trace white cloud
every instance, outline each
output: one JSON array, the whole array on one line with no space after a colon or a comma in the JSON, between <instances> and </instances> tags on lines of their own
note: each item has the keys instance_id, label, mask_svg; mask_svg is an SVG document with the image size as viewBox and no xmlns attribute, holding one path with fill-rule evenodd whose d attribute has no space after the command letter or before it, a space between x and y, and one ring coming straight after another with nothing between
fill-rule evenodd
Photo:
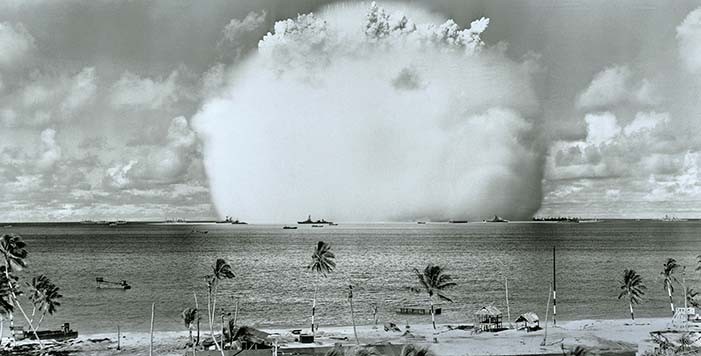
<instances>
[{"instance_id":1,"label":"white cloud","mask_svg":"<svg viewBox=\"0 0 701 356\"><path fill-rule=\"evenodd\" d=\"M681 24L676 28L679 45L679 54L681 59L687 70L694 72L701 70L701 7L688 14Z\"/></svg>"},{"instance_id":2,"label":"white cloud","mask_svg":"<svg viewBox=\"0 0 701 356\"><path fill-rule=\"evenodd\" d=\"M26 30L22 24L13 25L7 22L0 22L0 70L10 68L14 66L24 59L27 55L35 46L34 39Z\"/></svg>"},{"instance_id":3,"label":"white cloud","mask_svg":"<svg viewBox=\"0 0 701 356\"><path fill-rule=\"evenodd\" d=\"M587 136L586 141L591 144L598 145L611 142L612 139L621 133L621 127L618 125L616 116L608 111L603 113L587 114L584 119L587 125Z\"/></svg>"},{"instance_id":4,"label":"white cloud","mask_svg":"<svg viewBox=\"0 0 701 356\"><path fill-rule=\"evenodd\" d=\"M178 88L177 83L178 75L178 71L173 71L165 80L156 80L149 78L143 78L135 74L126 71L117 82L112 87L110 101L113 108L140 109L158 109L173 103L178 99Z\"/></svg>"},{"instance_id":5,"label":"white cloud","mask_svg":"<svg viewBox=\"0 0 701 356\"><path fill-rule=\"evenodd\" d=\"M645 112L638 112L635 117L635 119L626 126L623 130L624 134L628 136L646 130L651 130L655 129L658 125L670 122L669 113Z\"/></svg>"},{"instance_id":6,"label":"white cloud","mask_svg":"<svg viewBox=\"0 0 701 356\"><path fill-rule=\"evenodd\" d=\"M630 69L626 66L615 66L606 69L595 75L588 87L584 92L580 94L577 105L581 108L597 108L606 107L620 102L627 98L629 94L628 89L628 82L631 77Z\"/></svg>"}]
</instances>

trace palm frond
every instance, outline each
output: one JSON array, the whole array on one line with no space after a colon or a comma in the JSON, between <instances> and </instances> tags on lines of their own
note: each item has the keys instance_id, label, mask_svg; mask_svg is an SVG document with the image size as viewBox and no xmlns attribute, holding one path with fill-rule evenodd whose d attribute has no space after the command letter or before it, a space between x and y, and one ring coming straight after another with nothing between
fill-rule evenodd
<instances>
[{"instance_id":1,"label":"palm frond","mask_svg":"<svg viewBox=\"0 0 701 356\"><path fill-rule=\"evenodd\" d=\"M331 247L330 245L322 241L318 241L316 248L312 256L312 262L308 265L308 269L325 277L334 270L336 266L334 253L330 251Z\"/></svg>"}]
</instances>

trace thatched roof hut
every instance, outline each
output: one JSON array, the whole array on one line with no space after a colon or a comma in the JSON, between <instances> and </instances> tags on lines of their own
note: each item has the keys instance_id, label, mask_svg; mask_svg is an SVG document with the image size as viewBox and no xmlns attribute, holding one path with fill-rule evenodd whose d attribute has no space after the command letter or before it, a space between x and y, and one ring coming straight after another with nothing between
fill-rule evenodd
<instances>
[{"instance_id":1,"label":"thatched roof hut","mask_svg":"<svg viewBox=\"0 0 701 356\"><path fill-rule=\"evenodd\" d=\"M533 312L527 312L520 315L515 321L518 329L524 328L528 331L536 330L540 328L539 323L539 318L537 314Z\"/></svg>"},{"instance_id":2,"label":"thatched roof hut","mask_svg":"<svg viewBox=\"0 0 701 356\"><path fill-rule=\"evenodd\" d=\"M480 330L485 331L497 331L503 329L502 324L502 315L501 311L497 308L491 305L483 307L474 313L476 320L476 324Z\"/></svg>"}]
</instances>

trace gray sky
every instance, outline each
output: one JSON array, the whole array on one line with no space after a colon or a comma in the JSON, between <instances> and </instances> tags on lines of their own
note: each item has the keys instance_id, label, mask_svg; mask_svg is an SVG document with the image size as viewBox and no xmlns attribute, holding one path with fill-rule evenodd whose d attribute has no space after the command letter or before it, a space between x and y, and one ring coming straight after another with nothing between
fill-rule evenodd
<instances>
[{"instance_id":1,"label":"gray sky","mask_svg":"<svg viewBox=\"0 0 701 356\"><path fill-rule=\"evenodd\" d=\"M19 1L0 1L0 221L28 221L102 219L214 218L217 213L205 167L205 144L193 125L193 118L215 94L237 79L227 76L247 58L275 22L320 9L324 1L113 1L109 0ZM701 12L696 1L455 1L411 1L440 18L452 18L461 28L484 16L491 20L481 37L488 47L505 46L505 58L515 63L532 63L532 83L537 109L527 109L545 151L537 179L542 175L542 202L538 215L657 217L668 213L680 216L701 216L701 187L699 183L701 111L697 106L701 87ZM223 213L239 216L229 205ZM299 210L300 218L309 211Z\"/></svg>"}]
</instances>

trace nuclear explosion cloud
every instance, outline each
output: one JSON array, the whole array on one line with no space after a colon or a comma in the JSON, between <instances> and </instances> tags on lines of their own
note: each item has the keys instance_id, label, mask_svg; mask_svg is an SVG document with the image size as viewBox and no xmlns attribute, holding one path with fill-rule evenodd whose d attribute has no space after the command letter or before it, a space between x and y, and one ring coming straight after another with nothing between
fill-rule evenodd
<instances>
[{"instance_id":1,"label":"nuclear explosion cloud","mask_svg":"<svg viewBox=\"0 0 701 356\"><path fill-rule=\"evenodd\" d=\"M318 14L307 14L279 22L259 43L258 51L240 65L230 69L224 90L208 99L194 119L195 127L204 141L205 164L214 201L219 213L253 221L291 221L311 215L342 221L380 221L421 219L442 220L462 218L481 219L495 214L511 219L529 218L541 206L544 144L538 134L540 107L531 85L533 64L520 63L507 58L501 46L487 47L480 37L490 19L477 19L466 29L415 7L397 8L360 4L329 7Z\"/></svg>"}]
</instances>

